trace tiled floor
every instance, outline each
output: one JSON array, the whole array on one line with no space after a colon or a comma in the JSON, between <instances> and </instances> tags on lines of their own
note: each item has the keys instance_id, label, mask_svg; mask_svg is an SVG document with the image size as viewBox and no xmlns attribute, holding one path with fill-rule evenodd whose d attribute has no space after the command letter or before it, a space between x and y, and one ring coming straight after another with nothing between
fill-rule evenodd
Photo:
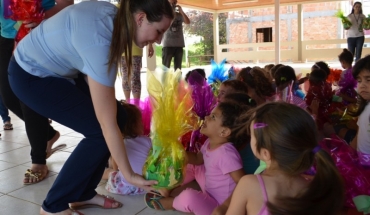
<instances>
[{"instance_id":1,"label":"tiled floor","mask_svg":"<svg viewBox=\"0 0 370 215\"><path fill-rule=\"evenodd\" d=\"M22 182L25 170L31 166L29 152L30 154L30 146L26 134L23 122L11 113L14 130L10 131L1 131L0 144L0 215L35 215L39 214L40 206L65 161L83 136L55 122L51 124L62 134L57 143L67 143L67 148L60 152L55 154L49 158L47 162L50 172L47 179L37 184L25 186ZM146 207L143 199L143 195L135 196L123 196L108 194L113 196L124 204L123 208L113 210L91 209L82 210L83 213L89 215L107 214L116 215L132 215L137 214L141 215L164 214L168 215L183 214L183 213L172 211L165 212L152 210ZM142 98L148 95L146 91L146 73L142 73ZM123 99L123 95L120 81L116 82L117 99ZM100 186L97 189L98 193L109 194L104 188L105 183L101 182ZM305 69L309 68L312 64L305 64L305 66L297 66ZM206 74L210 73L209 65L206 69ZM183 75L188 71L184 70Z\"/></svg>"}]
</instances>

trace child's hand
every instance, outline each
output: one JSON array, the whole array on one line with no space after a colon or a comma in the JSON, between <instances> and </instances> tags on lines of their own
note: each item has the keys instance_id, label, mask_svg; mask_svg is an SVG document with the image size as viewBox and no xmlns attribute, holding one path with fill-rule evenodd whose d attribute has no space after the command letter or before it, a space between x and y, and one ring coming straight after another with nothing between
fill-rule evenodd
<instances>
[{"instance_id":1,"label":"child's hand","mask_svg":"<svg viewBox=\"0 0 370 215\"><path fill-rule=\"evenodd\" d=\"M23 21L23 23L27 29L28 28L33 29L33 28L37 27L39 23L31 21Z\"/></svg>"}]
</instances>

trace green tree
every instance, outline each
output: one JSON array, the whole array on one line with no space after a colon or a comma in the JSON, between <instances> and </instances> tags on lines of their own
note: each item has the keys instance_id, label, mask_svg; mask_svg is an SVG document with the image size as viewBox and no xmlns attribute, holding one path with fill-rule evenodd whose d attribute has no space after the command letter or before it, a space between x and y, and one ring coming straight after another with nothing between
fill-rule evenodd
<instances>
[{"instance_id":1,"label":"green tree","mask_svg":"<svg viewBox=\"0 0 370 215\"><path fill-rule=\"evenodd\" d=\"M185 33L196 35L202 37L202 41L198 45L198 53L203 54L214 54L213 37L213 13L204 12L196 10L192 10L187 13L189 18L191 22L190 25L185 26ZM226 44L226 25L227 13L220 13L219 16L219 44Z\"/></svg>"}]
</instances>

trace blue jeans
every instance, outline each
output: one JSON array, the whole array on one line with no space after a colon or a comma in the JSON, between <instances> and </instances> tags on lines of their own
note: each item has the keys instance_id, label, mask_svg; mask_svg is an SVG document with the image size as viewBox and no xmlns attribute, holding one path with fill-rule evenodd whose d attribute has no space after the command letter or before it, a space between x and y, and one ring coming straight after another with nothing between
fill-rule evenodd
<instances>
[{"instance_id":1,"label":"blue jeans","mask_svg":"<svg viewBox=\"0 0 370 215\"><path fill-rule=\"evenodd\" d=\"M76 147L67 160L57 177L46 198L43 203L42 207L45 211L53 213L59 212L69 208L68 203L75 202L85 201L93 198L96 194L95 190L100 181L110 154L99 123L95 114L91 97L88 86L81 73L74 84L67 80L62 78L50 77L42 78L31 75L23 70L13 58L9 65L9 79L10 85L19 99L36 112L78 132L85 136ZM124 125L126 114L122 106L117 100L117 121L120 128Z\"/></svg>"},{"instance_id":2,"label":"blue jeans","mask_svg":"<svg viewBox=\"0 0 370 215\"><path fill-rule=\"evenodd\" d=\"M356 58L356 62L360 59L361 59L363 45L364 43L364 36L360 37L353 37L347 38L348 49Z\"/></svg>"},{"instance_id":3,"label":"blue jeans","mask_svg":"<svg viewBox=\"0 0 370 215\"><path fill-rule=\"evenodd\" d=\"M3 123L4 123L11 120L11 118L9 116L9 112L8 110L5 106L3 102L3 100L0 95L0 115L3 121Z\"/></svg>"}]
</instances>

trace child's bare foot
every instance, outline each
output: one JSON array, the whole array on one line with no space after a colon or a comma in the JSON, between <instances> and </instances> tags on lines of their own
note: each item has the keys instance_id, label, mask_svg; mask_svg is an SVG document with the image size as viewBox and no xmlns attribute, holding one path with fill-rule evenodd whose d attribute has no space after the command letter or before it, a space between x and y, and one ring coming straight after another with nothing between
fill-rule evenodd
<instances>
[{"instance_id":1,"label":"child's bare foot","mask_svg":"<svg viewBox=\"0 0 370 215\"><path fill-rule=\"evenodd\" d=\"M72 209L68 209L64 211L56 213L49 213L43 210L43 208L41 208L40 211L40 215L85 215L81 213L82 212L71 210Z\"/></svg>"},{"instance_id":2,"label":"child's bare foot","mask_svg":"<svg viewBox=\"0 0 370 215\"><path fill-rule=\"evenodd\" d=\"M111 197L98 194L91 199L87 201L70 203L70 208L74 210L77 210L87 208L94 208L113 209L120 208L124 205L123 204L115 200Z\"/></svg>"}]
</instances>

